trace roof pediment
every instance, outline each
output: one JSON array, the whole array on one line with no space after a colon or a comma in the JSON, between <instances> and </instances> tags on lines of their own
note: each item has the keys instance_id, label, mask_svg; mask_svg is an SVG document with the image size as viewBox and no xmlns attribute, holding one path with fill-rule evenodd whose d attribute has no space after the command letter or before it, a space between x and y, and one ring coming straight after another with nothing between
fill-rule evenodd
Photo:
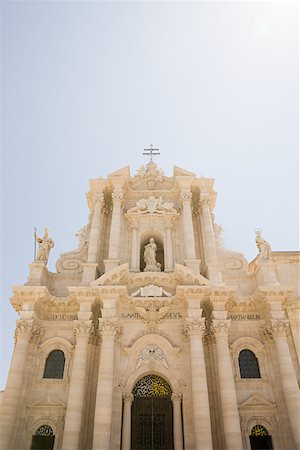
<instances>
[{"instance_id":1,"label":"roof pediment","mask_svg":"<svg viewBox=\"0 0 300 450\"><path fill-rule=\"evenodd\" d=\"M108 175L108 177L109 179L114 178L130 178L130 168L129 166L125 166L125 167L118 170Z\"/></svg>"},{"instance_id":2,"label":"roof pediment","mask_svg":"<svg viewBox=\"0 0 300 450\"><path fill-rule=\"evenodd\" d=\"M257 394L253 394L245 401L241 404L238 406L241 408L264 407L273 408L276 406L270 402L259 395Z\"/></svg>"},{"instance_id":3,"label":"roof pediment","mask_svg":"<svg viewBox=\"0 0 300 450\"><path fill-rule=\"evenodd\" d=\"M173 176L183 176L194 177L197 176L193 173L185 169L179 168L181 167L174 166L173 169Z\"/></svg>"}]
</instances>

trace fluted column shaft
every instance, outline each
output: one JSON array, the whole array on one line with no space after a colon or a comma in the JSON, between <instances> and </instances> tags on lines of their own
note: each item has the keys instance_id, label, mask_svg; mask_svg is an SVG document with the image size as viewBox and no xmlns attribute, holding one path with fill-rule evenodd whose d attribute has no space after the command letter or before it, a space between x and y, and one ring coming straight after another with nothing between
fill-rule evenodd
<instances>
[{"instance_id":1,"label":"fluted column shaft","mask_svg":"<svg viewBox=\"0 0 300 450\"><path fill-rule=\"evenodd\" d=\"M217 258L215 240L213 227L211 218L211 214L209 204L209 199L208 195L200 195L200 207L201 215L200 213L201 226L203 234L204 246L205 261L207 265L212 264L217 264Z\"/></svg>"},{"instance_id":2,"label":"fluted column shaft","mask_svg":"<svg viewBox=\"0 0 300 450\"><path fill-rule=\"evenodd\" d=\"M297 450L300 450L300 432L299 428L300 418L300 395L299 388L291 356L286 334L289 326L287 320L274 320L273 318L271 328L276 348L282 385L288 414Z\"/></svg>"},{"instance_id":3,"label":"fluted column shaft","mask_svg":"<svg viewBox=\"0 0 300 450\"><path fill-rule=\"evenodd\" d=\"M110 446L111 431L112 411L113 384L114 374L114 346L115 336L118 331L115 322L107 320L100 323L100 332L102 340L98 376L94 425L93 450L109 450Z\"/></svg>"},{"instance_id":4,"label":"fluted column shaft","mask_svg":"<svg viewBox=\"0 0 300 450\"><path fill-rule=\"evenodd\" d=\"M113 203L113 207L111 225L109 244L109 259L118 259L119 253L120 230L121 220L121 203L123 196L122 192L116 189L112 195Z\"/></svg>"},{"instance_id":5,"label":"fluted column shaft","mask_svg":"<svg viewBox=\"0 0 300 450\"><path fill-rule=\"evenodd\" d=\"M183 444L182 425L181 404L182 396L179 394L172 394L171 401L172 399L173 407L173 423L174 445L174 450L183 450Z\"/></svg>"},{"instance_id":6,"label":"fluted column shaft","mask_svg":"<svg viewBox=\"0 0 300 450\"><path fill-rule=\"evenodd\" d=\"M12 436L17 417L17 410L20 399L20 396L24 379L24 371L28 348L31 336L39 333L39 328L33 320L18 320L16 329L15 338L16 342L9 372L6 388L5 387L3 402L1 407L0 422L0 450L10 450L14 449Z\"/></svg>"},{"instance_id":7,"label":"fluted column shaft","mask_svg":"<svg viewBox=\"0 0 300 450\"><path fill-rule=\"evenodd\" d=\"M222 414L226 450L239 450L243 449L243 445L240 426L240 422L233 371L231 356L228 343L228 334L230 327L230 320L213 320L212 322L214 335L216 340L218 368L220 389L221 410Z\"/></svg>"},{"instance_id":8,"label":"fluted column shaft","mask_svg":"<svg viewBox=\"0 0 300 450\"><path fill-rule=\"evenodd\" d=\"M83 416L83 410L85 394L85 388L87 368L88 344L89 338L93 330L92 321L77 321L74 331L77 337L77 340L74 353L73 365L70 383L63 436L62 450L80 450L80 440Z\"/></svg>"},{"instance_id":9,"label":"fluted column shaft","mask_svg":"<svg viewBox=\"0 0 300 450\"><path fill-rule=\"evenodd\" d=\"M199 319L187 319L185 330L190 339L190 356L193 408L195 443L195 450L212 450L212 440L209 402L206 372L202 339L202 337L205 331L205 318Z\"/></svg>"},{"instance_id":10,"label":"fluted column shaft","mask_svg":"<svg viewBox=\"0 0 300 450\"><path fill-rule=\"evenodd\" d=\"M131 230L131 269L135 271L136 271L139 269L138 258L137 231L137 227L136 225L132 225Z\"/></svg>"},{"instance_id":11,"label":"fluted column shaft","mask_svg":"<svg viewBox=\"0 0 300 450\"><path fill-rule=\"evenodd\" d=\"M102 212L103 200L103 195L101 192L95 199L95 204L92 221L90 233L88 253L87 262L90 263L95 263L97 262L100 243L101 233Z\"/></svg>"},{"instance_id":12,"label":"fluted column shaft","mask_svg":"<svg viewBox=\"0 0 300 450\"><path fill-rule=\"evenodd\" d=\"M131 409L134 398L133 394L128 394L123 396L124 404L123 416L122 435L122 450L131 450Z\"/></svg>"},{"instance_id":13,"label":"fluted column shaft","mask_svg":"<svg viewBox=\"0 0 300 450\"><path fill-rule=\"evenodd\" d=\"M174 268L173 251L172 232L172 225L167 225L166 228L166 271L172 271Z\"/></svg>"},{"instance_id":14,"label":"fluted column shaft","mask_svg":"<svg viewBox=\"0 0 300 450\"><path fill-rule=\"evenodd\" d=\"M182 207L183 227L184 233L185 253L186 259L190 260L196 258L195 249L195 244L193 224L191 209L191 191L182 191L181 197L182 203Z\"/></svg>"}]
</instances>

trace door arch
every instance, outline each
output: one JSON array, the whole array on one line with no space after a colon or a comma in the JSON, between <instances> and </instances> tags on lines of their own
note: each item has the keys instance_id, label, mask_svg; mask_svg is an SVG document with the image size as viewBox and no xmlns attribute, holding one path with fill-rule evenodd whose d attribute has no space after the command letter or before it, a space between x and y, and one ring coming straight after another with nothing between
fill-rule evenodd
<instances>
[{"instance_id":1,"label":"door arch","mask_svg":"<svg viewBox=\"0 0 300 450\"><path fill-rule=\"evenodd\" d=\"M168 382L163 378L157 375L151 374L145 376L136 383L132 391L134 398L132 406L131 419L131 450L174 450L173 437L173 407L171 399L172 390Z\"/></svg>"}]
</instances>

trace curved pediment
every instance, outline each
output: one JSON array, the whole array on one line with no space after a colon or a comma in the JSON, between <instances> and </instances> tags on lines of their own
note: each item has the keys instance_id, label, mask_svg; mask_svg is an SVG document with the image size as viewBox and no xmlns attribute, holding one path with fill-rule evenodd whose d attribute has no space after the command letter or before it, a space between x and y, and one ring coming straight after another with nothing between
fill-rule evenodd
<instances>
[{"instance_id":1,"label":"curved pediment","mask_svg":"<svg viewBox=\"0 0 300 450\"><path fill-rule=\"evenodd\" d=\"M161 291L159 297L170 297L175 295L177 286L210 286L210 281L200 274L196 274L186 267L179 264L175 264L174 272L164 273L166 272L142 272L134 273L129 271L128 262L117 267L102 275L96 280L91 283L91 286L126 286L129 295L137 299L144 295L143 291L149 287L154 287L156 298L158 290Z\"/></svg>"}]
</instances>

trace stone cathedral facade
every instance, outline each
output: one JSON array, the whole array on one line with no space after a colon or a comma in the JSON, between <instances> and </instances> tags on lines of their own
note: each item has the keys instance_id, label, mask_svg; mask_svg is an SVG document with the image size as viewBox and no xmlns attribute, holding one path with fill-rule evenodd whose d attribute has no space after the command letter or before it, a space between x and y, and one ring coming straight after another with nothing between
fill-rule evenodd
<instances>
[{"instance_id":1,"label":"stone cathedral facade","mask_svg":"<svg viewBox=\"0 0 300 450\"><path fill-rule=\"evenodd\" d=\"M258 256L249 264L242 254L225 248L213 214L216 198L213 179L201 177L175 166L172 177L166 177L152 160L132 177L128 166L104 178L91 180L87 198L90 214L87 224L78 233L79 245L76 250L61 254L54 273L47 271L47 259L54 244L46 229L44 238L37 238L39 245L37 260L31 264L28 280L23 286L14 286L11 303L20 316L16 326L14 350L6 388L1 397L0 450L249 450L259 449L300 450L299 353L299 252L272 252L268 243L257 233Z\"/></svg>"}]
</instances>

